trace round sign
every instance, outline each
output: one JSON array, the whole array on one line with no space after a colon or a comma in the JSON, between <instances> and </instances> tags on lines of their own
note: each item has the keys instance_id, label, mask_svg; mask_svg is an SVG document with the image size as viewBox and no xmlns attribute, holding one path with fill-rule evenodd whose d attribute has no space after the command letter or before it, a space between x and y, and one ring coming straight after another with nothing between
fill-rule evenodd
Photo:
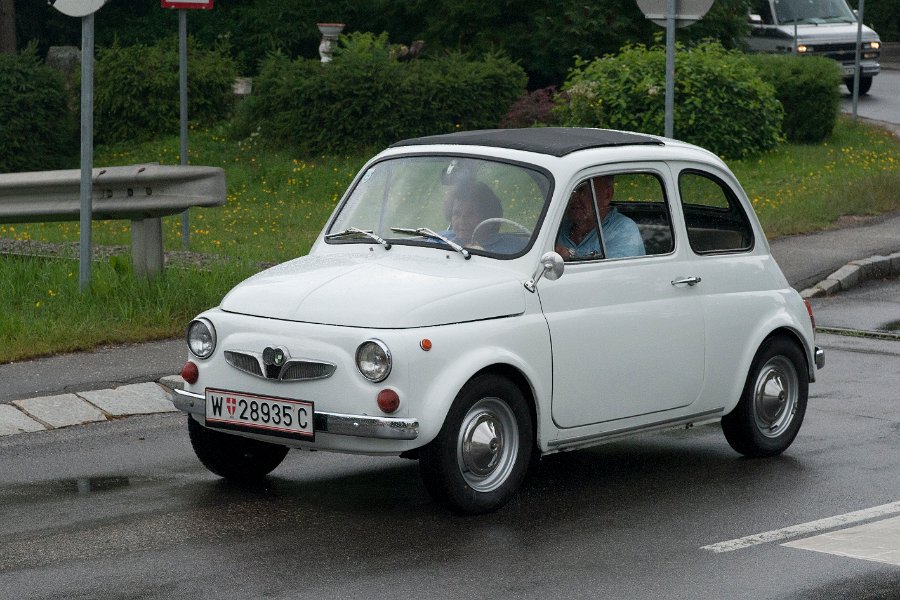
<instances>
[{"instance_id":1,"label":"round sign","mask_svg":"<svg viewBox=\"0 0 900 600\"><path fill-rule=\"evenodd\" d=\"M701 19L708 11L715 0L675 0L675 15L676 26L681 27L688 26ZM647 19L651 20L656 24L665 27L666 23L668 0L635 0Z\"/></svg>"},{"instance_id":2,"label":"round sign","mask_svg":"<svg viewBox=\"0 0 900 600\"><path fill-rule=\"evenodd\" d=\"M83 17L92 14L101 8L108 0L55 0L52 6L67 16L78 17Z\"/></svg>"}]
</instances>

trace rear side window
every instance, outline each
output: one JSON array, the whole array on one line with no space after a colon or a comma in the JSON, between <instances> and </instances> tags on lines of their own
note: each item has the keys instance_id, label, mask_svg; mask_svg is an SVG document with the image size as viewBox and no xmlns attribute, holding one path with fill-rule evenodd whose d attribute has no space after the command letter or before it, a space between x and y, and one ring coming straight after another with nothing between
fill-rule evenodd
<instances>
[{"instance_id":1,"label":"rear side window","mask_svg":"<svg viewBox=\"0 0 900 600\"><path fill-rule=\"evenodd\" d=\"M686 169L679 176L679 189L690 246L697 254L746 251L753 247L753 234L747 216L733 191L722 181L710 174Z\"/></svg>"}]
</instances>

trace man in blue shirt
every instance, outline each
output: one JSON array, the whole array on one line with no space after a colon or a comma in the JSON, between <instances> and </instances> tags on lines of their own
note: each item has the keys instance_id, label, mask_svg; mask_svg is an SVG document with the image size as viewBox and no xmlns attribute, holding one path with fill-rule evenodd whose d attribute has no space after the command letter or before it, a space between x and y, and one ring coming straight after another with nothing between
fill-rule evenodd
<instances>
[{"instance_id":1,"label":"man in blue shirt","mask_svg":"<svg viewBox=\"0 0 900 600\"><path fill-rule=\"evenodd\" d=\"M618 212L616 208L611 206L614 189L613 176L602 176L581 184L574 190L557 239L556 251L566 260L604 257L596 224L596 214L599 213L606 252L605 258L619 258L645 255L645 248L638 228L634 221ZM597 204L597 213L595 213L591 187L592 182Z\"/></svg>"}]
</instances>

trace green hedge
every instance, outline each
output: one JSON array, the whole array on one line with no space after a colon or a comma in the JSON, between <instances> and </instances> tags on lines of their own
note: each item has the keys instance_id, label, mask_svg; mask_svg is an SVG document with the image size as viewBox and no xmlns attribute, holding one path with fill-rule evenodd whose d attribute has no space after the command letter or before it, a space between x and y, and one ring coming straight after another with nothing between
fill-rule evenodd
<instances>
[{"instance_id":1,"label":"green hedge","mask_svg":"<svg viewBox=\"0 0 900 600\"><path fill-rule=\"evenodd\" d=\"M480 61L469 60L459 54L449 54L439 58L400 62L393 57L385 35L354 34L342 37L333 61L327 64L311 59L290 60L280 55L270 56L262 66L260 76L255 78L253 95L241 105L235 130L241 137L256 132L267 142L291 147L304 154L343 152L387 145L402 138L461 130L496 127L512 103L525 91L526 75L521 68L503 56L489 55Z\"/></svg>"},{"instance_id":2,"label":"green hedge","mask_svg":"<svg viewBox=\"0 0 900 600\"><path fill-rule=\"evenodd\" d=\"M744 157L773 147L780 143L783 111L772 86L761 79L752 63L740 52L726 49L716 43L708 42L689 49L679 46L676 56L676 82L674 124L674 137L706 148L722 156L733 158ZM578 59L563 88L564 94L556 109L562 124L570 126L605 127L660 135L664 134L665 106L665 49L660 47L626 46L619 54L588 62Z\"/></svg>"},{"instance_id":3,"label":"green hedge","mask_svg":"<svg viewBox=\"0 0 900 600\"><path fill-rule=\"evenodd\" d=\"M68 106L68 95L63 76L58 72L42 64L38 58L35 47L31 46L17 55L0 55L0 141L0 172L13 172L57 169L77 165L79 134L75 115Z\"/></svg>"},{"instance_id":4,"label":"green hedge","mask_svg":"<svg viewBox=\"0 0 900 600\"><path fill-rule=\"evenodd\" d=\"M840 86L842 82L838 62L822 57L804 57L788 55L757 54L748 56L757 69L761 78L773 86L785 112L783 131L789 142L816 143L825 140L831 133L835 125L840 108Z\"/></svg>"},{"instance_id":5,"label":"green hedge","mask_svg":"<svg viewBox=\"0 0 900 600\"><path fill-rule=\"evenodd\" d=\"M94 102L95 135L97 143L116 143L126 141L147 139L157 135L177 133L179 129L179 58L177 38L170 38L149 46L112 47L97 50L95 71ZM189 118L191 122L207 125L228 118L234 106L232 87L237 76L237 68L225 49L203 49L191 40L188 49L188 78Z\"/></svg>"}]
</instances>

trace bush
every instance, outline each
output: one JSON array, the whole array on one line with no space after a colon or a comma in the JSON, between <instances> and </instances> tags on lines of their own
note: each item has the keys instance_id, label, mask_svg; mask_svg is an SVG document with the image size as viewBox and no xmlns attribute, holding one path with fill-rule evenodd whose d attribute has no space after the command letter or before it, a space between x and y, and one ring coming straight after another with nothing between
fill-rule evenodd
<instances>
[{"instance_id":1,"label":"bush","mask_svg":"<svg viewBox=\"0 0 900 600\"><path fill-rule=\"evenodd\" d=\"M259 76L254 81L254 95L242 104L234 130L240 137L255 132L270 143L287 145L304 154L329 153L360 150L374 146L383 146L403 138L468 129L495 127L508 108L525 89L526 76L521 68L502 56L490 55L481 61L471 61L456 53L435 59L401 62L393 58L386 35L353 34L342 37L333 61L327 64L308 59L291 60L281 55L270 56L263 65Z\"/></svg>"},{"instance_id":2,"label":"bush","mask_svg":"<svg viewBox=\"0 0 900 600\"><path fill-rule=\"evenodd\" d=\"M148 139L156 135L177 133L179 129L179 62L177 37L158 42L151 46L137 45L124 48L117 46L98 50L95 69L95 89L94 94L96 139L98 143L114 143L132 140ZM232 87L237 75L237 71L225 48L203 49L191 40L188 49L188 112L191 122L208 125L228 117L234 105Z\"/></svg>"},{"instance_id":3,"label":"bush","mask_svg":"<svg viewBox=\"0 0 900 600\"><path fill-rule=\"evenodd\" d=\"M836 123L840 108L840 96L839 87L842 81L838 62L822 57L804 57L789 55L756 54L748 56L763 80L775 87L776 94L784 109L783 132L789 141L803 143L815 143L823 141L830 135Z\"/></svg>"},{"instance_id":4,"label":"bush","mask_svg":"<svg viewBox=\"0 0 900 600\"><path fill-rule=\"evenodd\" d=\"M58 169L77 163L78 145L78 130L75 116L68 106L68 95L62 74L42 64L38 58L35 47L31 46L17 55L0 55L0 126L0 172L10 172Z\"/></svg>"},{"instance_id":5,"label":"bush","mask_svg":"<svg viewBox=\"0 0 900 600\"><path fill-rule=\"evenodd\" d=\"M717 43L707 42L690 49L679 46L676 57L674 136L730 158L742 157L768 149L780 143L783 111L772 86L761 79L752 64L739 51L727 50ZM624 129L658 135L664 134L665 108L665 49L660 47L626 46L619 54L588 62L578 59L563 88L565 98L555 109L563 125Z\"/></svg>"},{"instance_id":6,"label":"bush","mask_svg":"<svg viewBox=\"0 0 900 600\"><path fill-rule=\"evenodd\" d=\"M504 128L518 128L538 126L552 126L558 123L557 115L553 112L557 92L555 86L551 86L533 91L522 96L515 102L501 121L500 126Z\"/></svg>"}]
</instances>

